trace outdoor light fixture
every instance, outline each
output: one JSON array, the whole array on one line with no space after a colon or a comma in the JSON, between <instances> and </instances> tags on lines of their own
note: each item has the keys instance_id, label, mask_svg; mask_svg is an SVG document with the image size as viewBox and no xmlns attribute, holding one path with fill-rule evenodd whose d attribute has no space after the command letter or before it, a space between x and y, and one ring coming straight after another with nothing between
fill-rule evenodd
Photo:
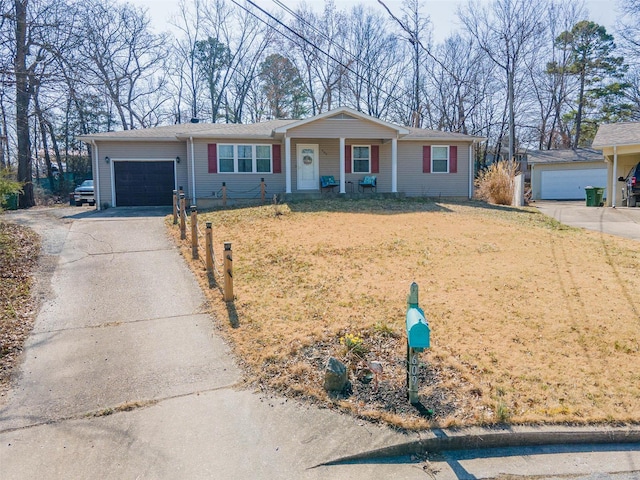
<instances>
[{"instance_id":1,"label":"outdoor light fixture","mask_svg":"<svg viewBox=\"0 0 640 480\"><path fill-rule=\"evenodd\" d=\"M180 163L180 158L178 155L176 158L176 163Z\"/></svg>"},{"instance_id":2,"label":"outdoor light fixture","mask_svg":"<svg viewBox=\"0 0 640 480\"><path fill-rule=\"evenodd\" d=\"M110 163L110 157L106 156L105 158L105 162L108 163Z\"/></svg>"}]
</instances>

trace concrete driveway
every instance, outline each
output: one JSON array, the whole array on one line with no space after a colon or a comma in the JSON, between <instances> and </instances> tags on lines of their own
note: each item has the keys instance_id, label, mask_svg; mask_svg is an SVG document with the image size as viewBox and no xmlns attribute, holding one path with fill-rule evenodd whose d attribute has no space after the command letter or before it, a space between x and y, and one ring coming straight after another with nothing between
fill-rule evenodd
<instances>
[{"instance_id":1,"label":"concrete driveway","mask_svg":"<svg viewBox=\"0 0 640 480\"><path fill-rule=\"evenodd\" d=\"M615 208L607 207L586 207L584 201L577 202L557 201L536 201L532 206L536 207L543 213L569 226L579 227L604 233L633 239L640 240L640 207L619 207Z\"/></svg>"},{"instance_id":2,"label":"concrete driveway","mask_svg":"<svg viewBox=\"0 0 640 480\"><path fill-rule=\"evenodd\" d=\"M225 343L217 336L199 286L166 235L162 210L111 209L101 213L83 209L63 208L18 212L9 218L31 226L44 236L45 265L38 288L42 304L13 389L0 403L0 477L4 479L77 479L95 478L132 479L267 478L425 478L413 462L396 465L347 465L309 469L317 464L341 457L416 439L384 427L376 426L327 410L320 410L285 399L265 397L237 387L242 378Z\"/></svg>"}]
</instances>

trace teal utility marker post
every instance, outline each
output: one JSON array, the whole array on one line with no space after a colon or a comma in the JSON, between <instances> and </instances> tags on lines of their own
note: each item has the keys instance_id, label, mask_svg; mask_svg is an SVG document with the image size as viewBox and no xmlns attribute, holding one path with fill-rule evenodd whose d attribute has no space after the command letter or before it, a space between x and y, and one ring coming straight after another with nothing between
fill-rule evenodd
<instances>
[{"instance_id":1,"label":"teal utility marker post","mask_svg":"<svg viewBox=\"0 0 640 480\"><path fill-rule=\"evenodd\" d=\"M408 396L410 403L414 404L419 403L418 388L418 353L430 347L430 328L423 311L418 305L418 286L415 282L411 284L406 317L407 341L407 380Z\"/></svg>"}]
</instances>

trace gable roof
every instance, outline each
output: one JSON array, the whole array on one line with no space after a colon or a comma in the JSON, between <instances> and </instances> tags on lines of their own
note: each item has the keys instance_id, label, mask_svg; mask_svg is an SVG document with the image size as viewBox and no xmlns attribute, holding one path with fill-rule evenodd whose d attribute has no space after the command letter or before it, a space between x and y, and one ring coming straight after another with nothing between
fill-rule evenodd
<instances>
[{"instance_id":1,"label":"gable roof","mask_svg":"<svg viewBox=\"0 0 640 480\"><path fill-rule=\"evenodd\" d=\"M592 146L596 148L609 147L627 145L640 145L640 122L622 122L620 123L600 125L593 141Z\"/></svg>"},{"instance_id":2,"label":"gable roof","mask_svg":"<svg viewBox=\"0 0 640 480\"><path fill-rule=\"evenodd\" d=\"M294 128L326 118L336 117L362 119L396 131L399 135L405 135L409 133L407 129L398 125L384 121L357 111L348 107L338 107L338 108L304 119L295 121L287 125L284 125L275 129L275 133L286 133L288 129Z\"/></svg>"},{"instance_id":3,"label":"gable roof","mask_svg":"<svg viewBox=\"0 0 640 480\"><path fill-rule=\"evenodd\" d=\"M571 163L588 162L604 162L604 158L602 152L599 150L584 148L579 148L577 149L545 150L531 151L527 152L527 160L529 164Z\"/></svg>"}]
</instances>

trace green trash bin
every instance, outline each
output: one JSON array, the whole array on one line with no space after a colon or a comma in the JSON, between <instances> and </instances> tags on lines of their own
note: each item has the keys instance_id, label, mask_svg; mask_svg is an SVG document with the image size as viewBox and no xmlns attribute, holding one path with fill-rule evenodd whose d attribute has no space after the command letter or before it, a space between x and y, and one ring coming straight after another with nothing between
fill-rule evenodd
<instances>
[{"instance_id":1,"label":"green trash bin","mask_svg":"<svg viewBox=\"0 0 640 480\"><path fill-rule=\"evenodd\" d=\"M596 188L595 188L591 186L587 186L586 188L585 186L586 200L586 206L589 207L598 206L595 202L596 198Z\"/></svg>"},{"instance_id":2,"label":"green trash bin","mask_svg":"<svg viewBox=\"0 0 640 480\"><path fill-rule=\"evenodd\" d=\"M3 207L8 210L17 210L18 208L18 193L13 193L9 194L4 195L4 202L2 202Z\"/></svg>"},{"instance_id":3,"label":"green trash bin","mask_svg":"<svg viewBox=\"0 0 640 480\"><path fill-rule=\"evenodd\" d=\"M594 206L603 206L604 204L603 199L605 187L594 187Z\"/></svg>"}]
</instances>

